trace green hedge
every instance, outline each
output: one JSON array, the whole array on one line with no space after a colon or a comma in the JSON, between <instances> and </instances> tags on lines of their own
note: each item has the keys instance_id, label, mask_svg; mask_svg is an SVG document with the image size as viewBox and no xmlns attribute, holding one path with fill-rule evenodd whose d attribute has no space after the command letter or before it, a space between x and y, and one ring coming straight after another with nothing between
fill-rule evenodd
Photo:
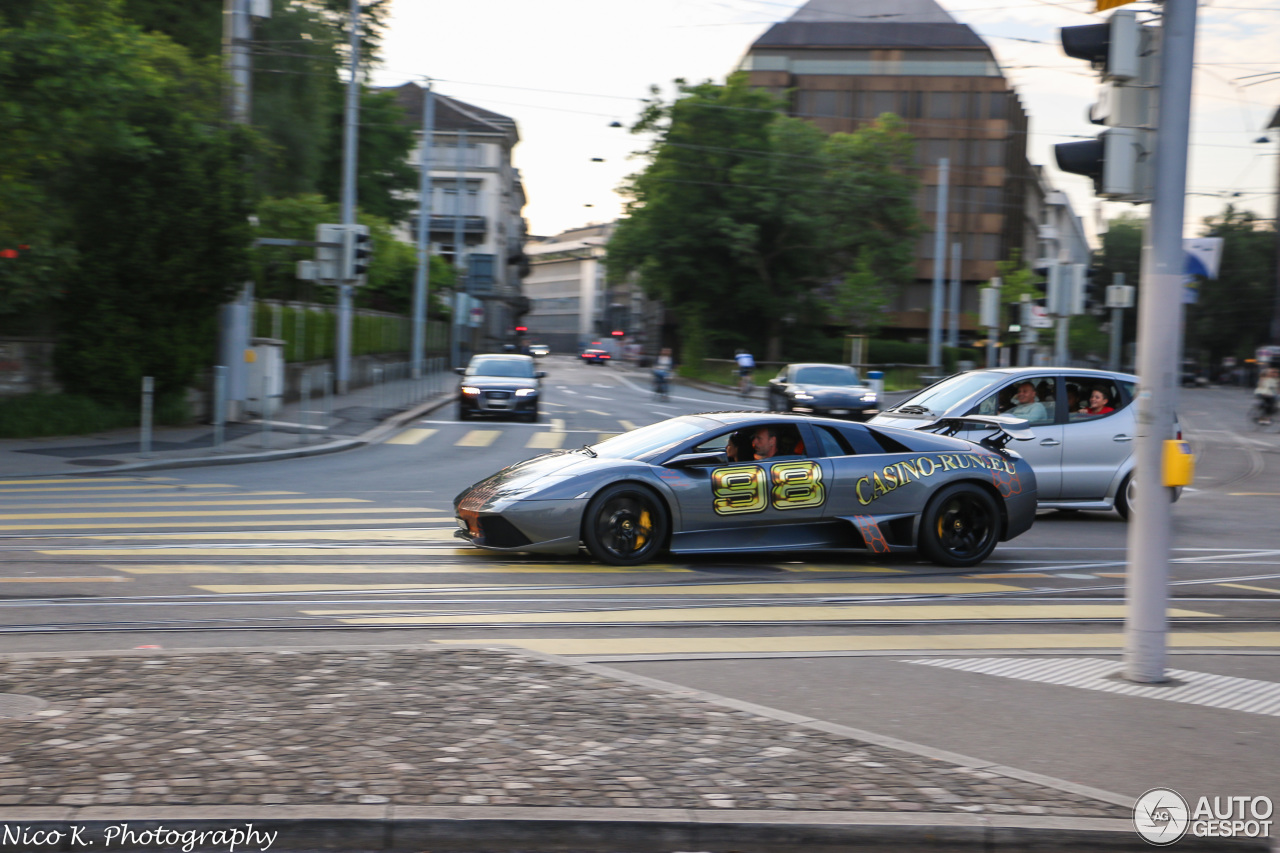
<instances>
[{"instance_id":1,"label":"green hedge","mask_svg":"<svg viewBox=\"0 0 1280 853\"><path fill-rule=\"evenodd\" d=\"M139 393L139 408L113 407L84 396L68 394L30 394L21 396L0 398L0 438L25 438L84 434L139 426L141 396ZM181 424L188 421L190 414L184 401L176 397L158 398L153 415L155 424Z\"/></svg>"},{"instance_id":2,"label":"green hedge","mask_svg":"<svg viewBox=\"0 0 1280 853\"><path fill-rule=\"evenodd\" d=\"M336 352L337 313L327 307L298 307L259 302L255 304L254 335L258 337L279 338L285 340L285 361L291 363L333 358ZM412 321L409 317L355 312L352 318L352 356L406 352L412 347ZM448 346L448 330L446 322L432 321L427 324L425 349L429 353L445 352Z\"/></svg>"},{"instance_id":3,"label":"green hedge","mask_svg":"<svg viewBox=\"0 0 1280 853\"><path fill-rule=\"evenodd\" d=\"M874 364L909 364L924 365L929 363L929 344L889 340L872 339L868 344L868 362ZM973 348L962 348L942 347L944 367L948 373L957 371L959 362L963 360L972 361L976 364L984 364L982 352Z\"/></svg>"}]
</instances>

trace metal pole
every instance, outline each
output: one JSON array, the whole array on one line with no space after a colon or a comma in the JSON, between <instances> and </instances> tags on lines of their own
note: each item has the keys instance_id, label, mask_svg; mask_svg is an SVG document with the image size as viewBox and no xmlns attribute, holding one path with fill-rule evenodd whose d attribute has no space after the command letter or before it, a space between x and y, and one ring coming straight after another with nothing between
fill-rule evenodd
<instances>
[{"instance_id":1,"label":"metal pole","mask_svg":"<svg viewBox=\"0 0 1280 853\"><path fill-rule=\"evenodd\" d=\"M234 123L247 124L251 121L252 70L250 48L252 37L252 23L248 10L248 0L224 0L222 48L224 71L231 80L225 101L228 118ZM219 357L228 368L227 391L229 400L235 401L234 419L241 417L245 401L249 395L247 369L243 356L249 345L251 322L253 283L246 281L235 301L222 306L219 311Z\"/></svg>"},{"instance_id":2,"label":"metal pole","mask_svg":"<svg viewBox=\"0 0 1280 853\"><path fill-rule=\"evenodd\" d=\"M356 171L360 85L359 86L360 18L359 0L350 0L350 78L348 83L344 116L343 167L341 195L341 224L349 227L355 225L356 185ZM347 394L350 378L352 285L344 280L337 285L338 307L338 325L336 337L338 394Z\"/></svg>"},{"instance_id":3,"label":"metal pole","mask_svg":"<svg viewBox=\"0 0 1280 853\"><path fill-rule=\"evenodd\" d=\"M1123 318L1123 308L1114 306L1111 310L1111 331L1109 357L1108 363L1111 370L1116 371L1120 370ZM1116 272L1113 276L1113 285L1124 285L1124 273Z\"/></svg>"},{"instance_id":4,"label":"metal pole","mask_svg":"<svg viewBox=\"0 0 1280 853\"><path fill-rule=\"evenodd\" d=\"M264 449L269 448L271 426L271 422L268 405L269 397L269 378L265 371L262 380L261 400L262 446Z\"/></svg>"},{"instance_id":5,"label":"metal pole","mask_svg":"<svg viewBox=\"0 0 1280 853\"><path fill-rule=\"evenodd\" d=\"M224 426L226 406L226 390L227 368L220 365L213 368L214 389L214 396L212 417L213 431L213 446L215 450L220 449L224 439Z\"/></svg>"},{"instance_id":6,"label":"metal pole","mask_svg":"<svg viewBox=\"0 0 1280 853\"><path fill-rule=\"evenodd\" d=\"M151 457L154 378L149 376L142 379L141 421L140 442L140 455L144 457Z\"/></svg>"},{"instance_id":7,"label":"metal pole","mask_svg":"<svg viewBox=\"0 0 1280 853\"><path fill-rule=\"evenodd\" d=\"M299 443L306 443L309 433L309 414L310 394L311 390L310 385L310 375L304 372L301 378L300 387L300 422Z\"/></svg>"},{"instance_id":8,"label":"metal pole","mask_svg":"<svg viewBox=\"0 0 1280 853\"><path fill-rule=\"evenodd\" d=\"M428 240L432 201L431 167L434 130L434 99L431 83L428 79L423 95L423 113L422 144L420 160L420 180L419 209L416 238L417 244L417 267L413 299L413 320L411 354L413 376L417 378L422 375L426 320L428 313L429 283L429 263Z\"/></svg>"},{"instance_id":9,"label":"metal pole","mask_svg":"<svg viewBox=\"0 0 1280 853\"><path fill-rule=\"evenodd\" d=\"M938 162L937 171L938 175L937 206L934 234L934 271L932 289L932 311L930 320L929 343L929 360L931 368L941 367L942 318L943 310L943 282L944 278L949 164L949 158L941 158Z\"/></svg>"},{"instance_id":10,"label":"metal pole","mask_svg":"<svg viewBox=\"0 0 1280 853\"><path fill-rule=\"evenodd\" d=\"M961 293L961 243L953 242L951 248L951 277L948 295L948 347L959 348L959 336Z\"/></svg>"},{"instance_id":11,"label":"metal pole","mask_svg":"<svg viewBox=\"0 0 1280 853\"><path fill-rule=\"evenodd\" d=\"M1163 441L1170 439L1178 371L1176 326L1180 315L1184 260L1182 237L1197 0L1165 0L1158 115L1160 120L1154 162L1154 191L1143 254L1138 336L1138 381L1135 478L1136 492L1128 533L1127 609L1125 632L1125 676L1132 681L1147 683L1164 681L1168 622L1167 613L1172 506L1162 475Z\"/></svg>"},{"instance_id":12,"label":"metal pole","mask_svg":"<svg viewBox=\"0 0 1280 853\"><path fill-rule=\"evenodd\" d=\"M324 430L323 435L326 440L331 437L333 404L332 400L333 386L333 374L331 370L326 370L323 377L324 409Z\"/></svg>"}]
</instances>

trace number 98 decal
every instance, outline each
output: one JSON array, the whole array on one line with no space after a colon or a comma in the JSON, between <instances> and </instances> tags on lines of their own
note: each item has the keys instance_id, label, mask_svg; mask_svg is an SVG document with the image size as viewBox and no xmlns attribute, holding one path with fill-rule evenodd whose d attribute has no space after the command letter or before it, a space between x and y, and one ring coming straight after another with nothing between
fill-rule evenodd
<instances>
[{"instance_id":1,"label":"number 98 decal","mask_svg":"<svg viewBox=\"0 0 1280 853\"><path fill-rule=\"evenodd\" d=\"M758 466L740 466L721 468L712 472L713 508L719 516L760 512L770 505L779 511L821 506L826 500L820 465L809 460L774 464L766 476L765 468Z\"/></svg>"}]
</instances>

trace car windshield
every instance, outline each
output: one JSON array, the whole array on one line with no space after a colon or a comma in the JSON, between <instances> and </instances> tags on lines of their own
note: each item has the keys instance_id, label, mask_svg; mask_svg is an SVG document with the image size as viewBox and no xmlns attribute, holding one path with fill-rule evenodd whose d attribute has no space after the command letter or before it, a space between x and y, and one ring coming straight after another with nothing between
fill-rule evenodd
<instances>
[{"instance_id":1,"label":"car windshield","mask_svg":"<svg viewBox=\"0 0 1280 853\"><path fill-rule=\"evenodd\" d=\"M467 374L473 376L509 377L522 378L533 378L534 370L532 363L523 359L485 359L473 361L468 367Z\"/></svg>"},{"instance_id":2,"label":"car windshield","mask_svg":"<svg viewBox=\"0 0 1280 853\"><path fill-rule=\"evenodd\" d=\"M928 411L920 413L943 414L960 402L990 386L997 384L1008 378L1006 375L987 371L976 371L956 375L940 382L926 389L895 407L898 410L920 407Z\"/></svg>"},{"instance_id":3,"label":"car windshield","mask_svg":"<svg viewBox=\"0 0 1280 853\"><path fill-rule=\"evenodd\" d=\"M796 372L793 382L801 384L837 386L850 386L859 384L859 378L856 372L852 368L836 365L824 365L799 368Z\"/></svg>"},{"instance_id":4,"label":"car windshield","mask_svg":"<svg viewBox=\"0 0 1280 853\"><path fill-rule=\"evenodd\" d=\"M605 440L590 447L600 457L627 459L640 459L669 448L698 434L707 429L708 422L700 420L696 421L677 418L642 427Z\"/></svg>"}]
</instances>

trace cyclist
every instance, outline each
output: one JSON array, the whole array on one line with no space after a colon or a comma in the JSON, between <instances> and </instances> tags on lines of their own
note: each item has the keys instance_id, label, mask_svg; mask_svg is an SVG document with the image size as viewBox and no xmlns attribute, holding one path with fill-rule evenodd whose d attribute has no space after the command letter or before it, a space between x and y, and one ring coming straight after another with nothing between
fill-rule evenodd
<instances>
[{"instance_id":1,"label":"cyclist","mask_svg":"<svg viewBox=\"0 0 1280 853\"><path fill-rule=\"evenodd\" d=\"M1257 423L1263 426L1271 425L1271 419L1275 409L1277 395L1280 391L1280 370L1269 368L1262 371L1255 393L1261 406L1262 416Z\"/></svg>"},{"instance_id":2,"label":"cyclist","mask_svg":"<svg viewBox=\"0 0 1280 853\"><path fill-rule=\"evenodd\" d=\"M737 349L735 355L735 360L739 377L739 390L741 395L745 396L749 395L753 386L752 375L755 368L755 362L753 356L744 349Z\"/></svg>"},{"instance_id":3,"label":"cyclist","mask_svg":"<svg viewBox=\"0 0 1280 853\"><path fill-rule=\"evenodd\" d=\"M659 355L655 361L653 372L655 396L665 399L668 395L669 379L673 369L673 362L670 348L662 348Z\"/></svg>"}]
</instances>

